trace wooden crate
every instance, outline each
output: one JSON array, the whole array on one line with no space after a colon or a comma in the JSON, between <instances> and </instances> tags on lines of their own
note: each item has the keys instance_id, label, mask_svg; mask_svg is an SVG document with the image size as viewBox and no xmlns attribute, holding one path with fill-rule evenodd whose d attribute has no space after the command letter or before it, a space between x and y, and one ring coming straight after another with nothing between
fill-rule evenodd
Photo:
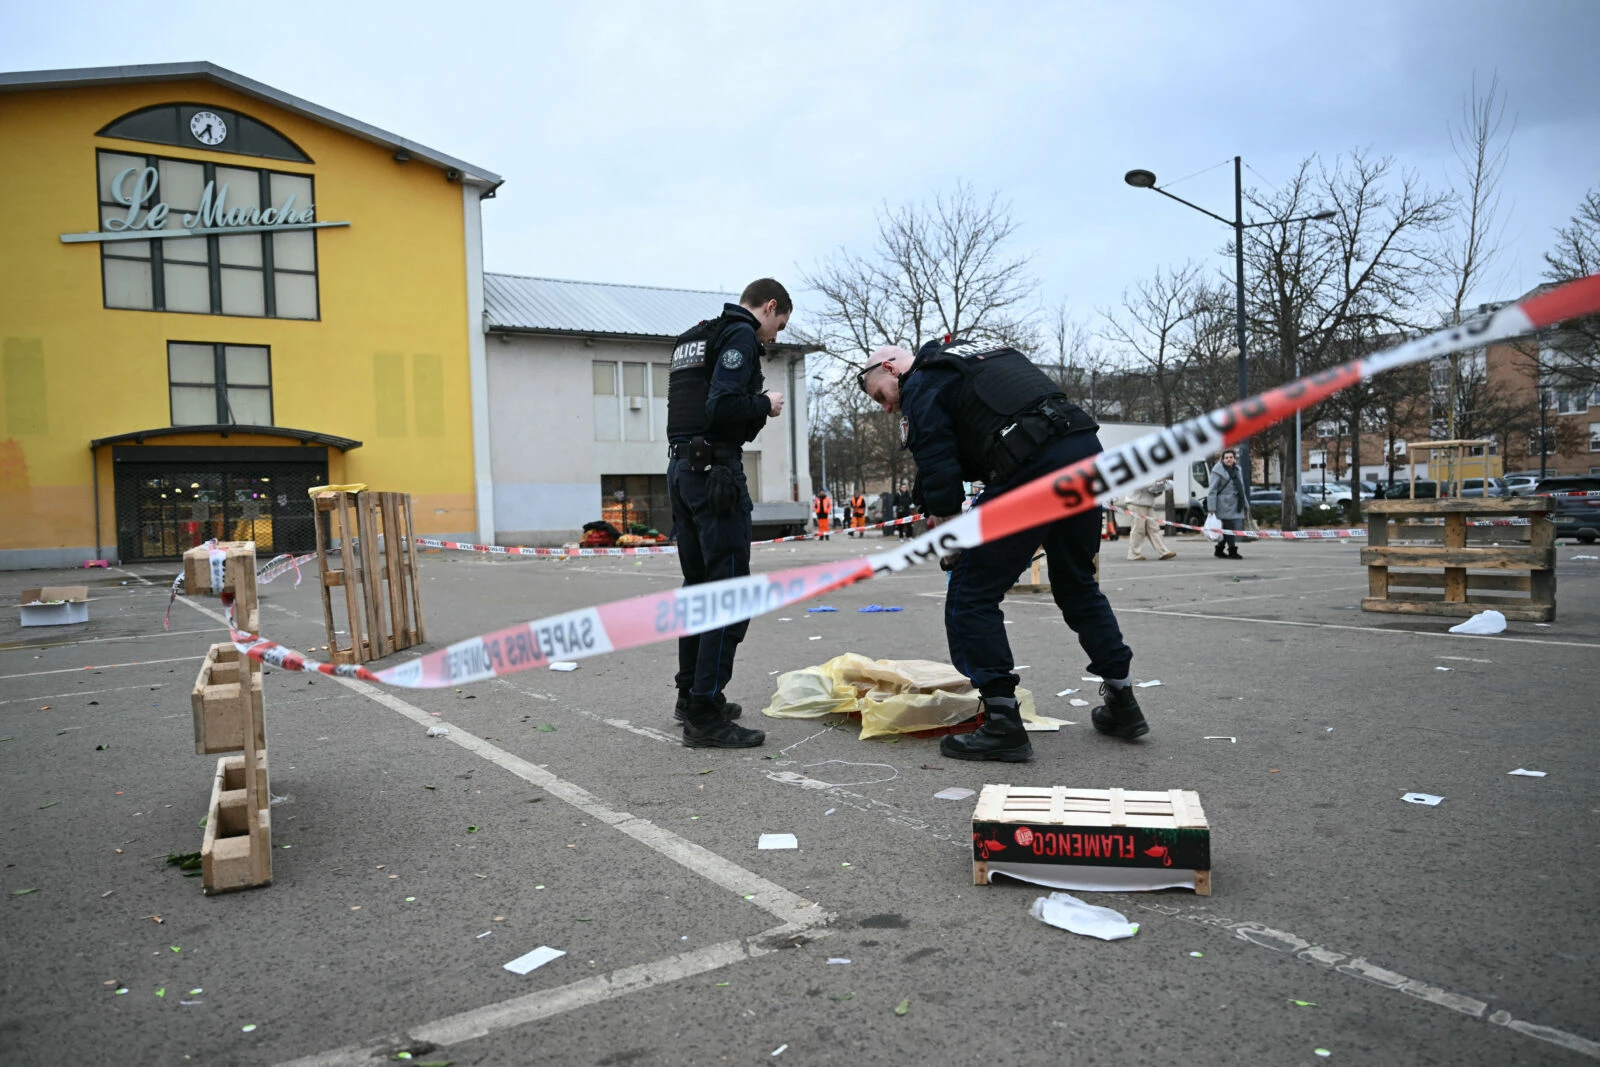
<instances>
[{"instance_id":1,"label":"wooden crate","mask_svg":"<svg viewBox=\"0 0 1600 1067\"><path fill-rule=\"evenodd\" d=\"M426 639L416 579L417 570L410 497L407 493L327 492L315 496L316 532L329 661L340 664L367 662L412 646ZM348 644L339 642L334 590L342 590L342 616L347 625ZM336 569L328 561L330 553L339 552L340 562Z\"/></svg>"},{"instance_id":2,"label":"wooden crate","mask_svg":"<svg viewBox=\"0 0 1600 1067\"><path fill-rule=\"evenodd\" d=\"M236 625L252 633L259 633L259 607L255 577L257 564L254 542L220 542L212 546L192 548L184 553L185 593L191 596L228 594L234 598ZM212 589L212 573L210 559L212 550L224 553L224 580L222 589Z\"/></svg>"},{"instance_id":3,"label":"wooden crate","mask_svg":"<svg viewBox=\"0 0 1600 1067\"><path fill-rule=\"evenodd\" d=\"M1516 621L1552 621L1556 613L1554 527L1549 517L1553 501L1538 497L1501 499L1373 500L1364 505L1368 518L1368 546L1361 551L1361 563L1369 568L1369 594L1360 604L1365 611L1466 617L1491 608ZM1473 520L1528 518L1528 526L1470 527Z\"/></svg>"},{"instance_id":4,"label":"wooden crate","mask_svg":"<svg viewBox=\"0 0 1600 1067\"><path fill-rule=\"evenodd\" d=\"M204 891L209 894L268 885L271 880L271 841L269 795L264 788L257 790L245 773L245 756L230 756L218 760L201 850ZM263 749L257 754L257 779L264 782L267 776L266 754Z\"/></svg>"},{"instance_id":5,"label":"wooden crate","mask_svg":"<svg viewBox=\"0 0 1600 1067\"><path fill-rule=\"evenodd\" d=\"M973 818L973 884L988 884L990 862L1122 868L1169 868L1195 871L1194 888L1199 895L1210 895L1209 827L1197 793L1188 790L1148 791L1054 787L1024 787L992 783L983 787Z\"/></svg>"}]
</instances>

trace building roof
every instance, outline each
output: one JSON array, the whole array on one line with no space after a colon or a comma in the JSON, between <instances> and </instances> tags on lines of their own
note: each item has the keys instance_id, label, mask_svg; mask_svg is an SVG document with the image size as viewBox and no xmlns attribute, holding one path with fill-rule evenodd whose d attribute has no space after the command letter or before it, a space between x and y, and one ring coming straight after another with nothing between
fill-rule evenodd
<instances>
[{"instance_id":1,"label":"building roof","mask_svg":"<svg viewBox=\"0 0 1600 1067\"><path fill-rule=\"evenodd\" d=\"M440 168L460 171L464 180L496 185L503 180L495 173L287 93L206 61L15 72L0 72L0 92L69 88L85 86L203 79L234 89L238 92L340 130L389 150L406 150L410 155Z\"/></svg>"},{"instance_id":2,"label":"building roof","mask_svg":"<svg viewBox=\"0 0 1600 1067\"><path fill-rule=\"evenodd\" d=\"M586 282L485 272L484 283L486 326L493 331L592 336L604 335L651 340L671 340L698 321L718 315L725 303L737 303L740 294L734 293ZM784 344L782 348L813 350L811 346Z\"/></svg>"}]
</instances>

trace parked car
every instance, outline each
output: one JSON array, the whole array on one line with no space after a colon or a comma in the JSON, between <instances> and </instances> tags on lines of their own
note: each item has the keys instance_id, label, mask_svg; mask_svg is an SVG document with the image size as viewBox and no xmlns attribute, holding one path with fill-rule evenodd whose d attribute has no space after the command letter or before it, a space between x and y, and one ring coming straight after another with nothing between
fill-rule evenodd
<instances>
[{"instance_id":1,"label":"parked car","mask_svg":"<svg viewBox=\"0 0 1600 1067\"><path fill-rule=\"evenodd\" d=\"M1536 488L1536 495L1551 497L1556 503L1556 510L1551 515L1557 537L1573 537L1585 544L1594 543L1600 536L1600 476L1559 476L1543 479Z\"/></svg>"},{"instance_id":2,"label":"parked car","mask_svg":"<svg viewBox=\"0 0 1600 1067\"><path fill-rule=\"evenodd\" d=\"M1517 473L1505 475L1504 481L1511 496L1518 497L1525 497L1534 495L1536 487L1541 477L1537 474L1528 474Z\"/></svg>"},{"instance_id":3,"label":"parked car","mask_svg":"<svg viewBox=\"0 0 1600 1067\"><path fill-rule=\"evenodd\" d=\"M1508 497L1512 495L1505 479L1499 478L1467 478L1462 480L1460 491L1457 495L1463 498L1480 498L1484 497L1499 498Z\"/></svg>"},{"instance_id":4,"label":"parked car","mask_svg":"<svg viewBox=\"0 0 1600 1067\"><path fill-rule=\"evenodd\" d=\"M1306 483L1301 487L1303 494L1313 499L1317 502L1334 504L1348 502L1351 498L1351 490L1347 484L1335 481L1331 481L1324 485L1319 482Z\"/></svg>"},{"instance_id":5,"label":"parked car","mask_svg":"<svg viewBox=\"0 0 1600 1067\"><path fill-rule=\"evenodd\" d=\"M1411 483L1407 481L1395 481L1389 485L1384 495L1384 499L1412 499ZM1415 483L1416 487L1415 494L1415 499L1434 499L1438 497L1438 483L1433 481L1426 481L1420 480Z\"/></svg>"}]
</instances>

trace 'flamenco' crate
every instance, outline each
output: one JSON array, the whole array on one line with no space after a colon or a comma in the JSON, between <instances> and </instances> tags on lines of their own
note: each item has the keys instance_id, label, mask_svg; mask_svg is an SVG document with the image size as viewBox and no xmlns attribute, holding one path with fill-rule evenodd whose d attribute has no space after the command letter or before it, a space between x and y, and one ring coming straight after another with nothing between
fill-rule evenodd
<instances>
[{"instance_id":1,"label":"'flamenco' crate","mask_svg":"<svg viewBox=\"0 0 1600 1067\"><path fill-rule=\"evenodd\" d=\"M1196 792L1187 790L1152 791L1021 786L985 784L973 817L973 884L987 884L996 873L1040 881L1054 868L1077 868L1058 872L1063 878L1074 873L1100 879L1109 885L1126 881L1122 888L1192 887L1198 895L1210 895L1209 825Z\"/></svg>"}]
</instances>

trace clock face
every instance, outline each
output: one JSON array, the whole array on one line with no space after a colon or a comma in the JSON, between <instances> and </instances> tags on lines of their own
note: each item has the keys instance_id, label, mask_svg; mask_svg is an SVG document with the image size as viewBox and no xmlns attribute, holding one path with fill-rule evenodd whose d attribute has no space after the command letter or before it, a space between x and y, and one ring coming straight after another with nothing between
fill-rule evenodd
<instances>
[{"instance_id":1,"label":"clock face","mask_svg":"<svg viewBox=\"0 0 1600 1067\"><path fill-rule=\"evenodd\" d=\"M226 124L220 116L210 111L199 111L192 116L189 125L192 134L200 143L212 146L220 144L228 134Z\"/></svg>"}]
</instances>

